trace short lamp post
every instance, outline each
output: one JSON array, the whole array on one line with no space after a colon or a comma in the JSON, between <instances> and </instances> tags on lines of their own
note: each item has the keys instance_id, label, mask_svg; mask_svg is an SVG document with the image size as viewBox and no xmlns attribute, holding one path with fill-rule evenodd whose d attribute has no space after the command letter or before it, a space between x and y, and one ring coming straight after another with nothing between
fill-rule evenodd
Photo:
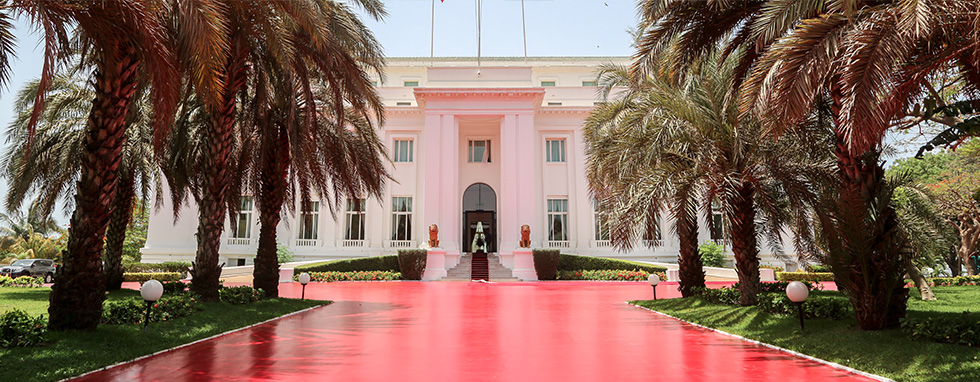
<instances>
[{"instance_id":1,"label":"short lamp post","mask_svg":"<svg viewBox=\"0 0 980 382\"><path fill-rule=\"evenodd\" d=\"M311 281L311 277L308 273L304 272L298 276L298 281L301 283L302 287L302 294L301 299L305 299L305 289L307 284Z\"/></svg>"},{"instance_id":2,"label":"short lamp post","mask_svg":"<svg viewBox=\"0 0 980 382\"><path fill-rule=\"evenodd\" d=\"M656 300L657 299L656 294L656 288L660 281L660 279L659 275L655 273L651 273L648 278L648 283L652 286L653 290L654 299Z\"/></svg>"},{"instance_id":3,"label":"short lamp post","mask_svg":"<svg viewBox=\"0 0 980 382\"><path fill-rule=\"evenodd\" d=\"M802 306L808 297L809 291L805 284L798 281L794 281L787 284L786 291L787 297L798 306L798 311L801 328L801 331L804 330L804 318Z\"/></svg>"},{"instance_id":4,"label":"short lamp post","mask_svg":"<svg viewBox=\"0 0 980 382\"><path fill-rule=\"evenodd\" d=\"M163 293L163 286L159 280L149 280L142 285L140 292L142 297L146 303L146 309L143 332L146 333L150 318L150 311L154 303L160 299Z\"/></svg>"}]
</instances>

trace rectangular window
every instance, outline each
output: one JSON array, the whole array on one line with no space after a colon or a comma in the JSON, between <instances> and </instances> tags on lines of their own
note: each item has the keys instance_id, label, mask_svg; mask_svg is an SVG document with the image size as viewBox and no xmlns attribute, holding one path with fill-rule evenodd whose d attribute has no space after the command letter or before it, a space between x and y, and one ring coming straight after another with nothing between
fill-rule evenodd
<instances>
[{"instance_id":1,"label":"rectangular window","mask_svg":"<svg viewBox=\"0 0 980 382\"><path fill-rule=\"evenodd\" d=\"M419 85L419 81L404 81L403 83L404 87L418 87Z\"/></svg>"},{"instance_id":2,"label":"rectangular window","mask_svg":"<svg viewBox=\"0 0 980 382\"><path fill-rule=\"evenodd\" d=\"M547 199L548 241L566 241L570 239L567 231L568 215L568 203L567 199Z\"/></svg>"},{"instance_id":3,"label":"rectangular window","mask_svg":"<svg viewBox=\"0 0 980 382\"><path fill-rule=\"evenodd\" d=\"M413 162L414 150L414 140L410 139L394 139L394 151L393 156L394 162Z\"/></svg>"},{"instance_id":4,"label":"rectangular window","mask_svg":"<svg viewBox=\"0 0 980 382\"><path fill-rule=\"evenodd\" d=\"M606 241L610 240L610 230L608 218L606 213L602 211L598 202L598 201L593 199L595 227L595 241Z\"/></svg>"},{"instance_id":5,"label":"rectangular window","mask_svg":"<svg viewBox=\"0 0 980 382\"><path fill-rule=\"evenodd\" d=\"M411 106L411 102L396 102L396 106Z\"/></svg>"},{"instance_id":6,"label":"rectangular window","mask_svg":"<svg viewBox=\"0 0 980 382\"><path fill-rule=\"evenodd\" d=\"M320 206L318 201L313 201L309 202L303 203L300 215L299 239L308 240L314 240L318 239L318 215Z\"/></svg>"},{"instance_id":7,"label":"rectangular window","mask_svg":"<svg viewBox=\"0 0 980 382\"><path fill-rule=\"evenodd\" d=\"M541 86L544 87L552 87L556 86L556 81L552 80L550 81L541 81Z\"/></svg>"},{"instance_id":8,"label":"rectangular window","mask_svg":"<svg viewBox=\"0 0 980 382\"><path fill-rule=\"evenodd\" d=\"M392 240L411 240L412 232L412 197L392 197Z\"/></svg>"},{"instance_id":9,"label":"rectangular window","mask_svg":"<svg viewBox=\"0 0 980 382\"><path fill-rule=\"evenodd\" d=\"M565 139L546 139L546 162L553 163L562 163L566 162Z\"/></svg>"},{"instance_id":10,"label":"rectangular window","mask_svg":"<svg viewBox=\"0 0 980 382\"><path fill-rule=\"evenodd\" d=\"M710 237L712 241L720 242L724 240L724 225L723 216L720 204L717 201L712 203L711 219L710 224Z\"/></svg>"},{"instance_id":11,"label":"rectangular window","mask_svg":"<svg viewBox=\"0 0 980 382\"><path fill-rule=\"evenodd\" d=\"M240 200L239 212L237 217L238 218L232 221L232 238L250 238L252 223L253 198L250 196L243 196Z\"/></svg>"},{"instance_id":12,"label":"rectangular window","mask_svg":"<svg viewBox=\"0 0 980 382\"><path fill-rule=\"evenodd\" d=\"M582 81L582 86L585 87L596 87L597 85L597 81Z\"/></svg>"},{"instance_id":13,"label":"rectangular window","mask_svg":"<svg viewBox=\"0 0 980 382\"><path fill-rule=\"evenodd\" d=\"M345 219L345 240L365 240L365 199L353 198L355 199L348 199L346 204Z\"/></svg>"},{"instance_id":14,"label":"rectangular window","mask_svg":"<svg viewBox=\"0 0 980 382\"><path fill-rule=\"evenodd\" d=\"M547 102L547 106L562 106L562 102Z\"/></svg>"},{"instance_id":15,"label":"rectangular window","mask_svg":"<svg viewBox=\"0 0 980 382\"><path fill-rule=\"evenodd\" d=\"M491 163L490 146L490 140L469 140L468 151L468 161L472 163Z\"/></svg>"}]
</instances>

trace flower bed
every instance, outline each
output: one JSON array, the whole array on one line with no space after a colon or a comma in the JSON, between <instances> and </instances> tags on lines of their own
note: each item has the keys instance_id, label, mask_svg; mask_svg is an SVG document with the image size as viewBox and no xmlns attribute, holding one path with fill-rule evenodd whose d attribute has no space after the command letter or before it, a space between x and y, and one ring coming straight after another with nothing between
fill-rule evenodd
<instances>
[{"instance_id":1,"label":"flower bed","mask_svg":"<svg viewBox=\"0 0 980 382\"><path fill-rule=\"evenodd\" d=\"M355 271L353 272L310 272L311 281L320 282L349 281L389 281L401 279L401 273L388 271ZM294 281L298 280L298 275L293 276Z\"/></svg>"},{"instance_id":2,"label":"flower bed","mask_svg":"<svg viewBox=\"0 0 980 382\"><path fill-rule=\"evenodd\" d=\"M43 286L44 279L40 277L21 276L16 278L12 278L7 276L0 276L0 287L6 287L10 286L17 287L25 287L34 288Z\"/></svg>"},{"instance_id":3,"label":"flower bed","mask_svg":"<svg viewBox=\"0 0 980 382\"><path fill-rule=\"evenodd\" d=\"M647 281L650 273L644 271L610 270L579 270L575 271L558 271L558 280L587 280L610 281ZM666 275L662 272L657 272L661 280L666 280Z\"/></svg>"}]
</instances>

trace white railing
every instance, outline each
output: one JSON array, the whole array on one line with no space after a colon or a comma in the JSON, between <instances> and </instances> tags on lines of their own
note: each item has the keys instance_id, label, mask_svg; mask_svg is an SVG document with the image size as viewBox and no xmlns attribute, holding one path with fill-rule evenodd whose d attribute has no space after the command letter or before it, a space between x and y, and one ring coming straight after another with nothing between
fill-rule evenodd
<instances>
[{"instance_id":1,"label":"white railing","mask_svg":"<svg viewBox=\"0 0 980 382\"><path fill-rule=\"evenodd\" d=\"M592 242L592 246L595 248L608 248L612 247L611 242L610 240L598 240Z\"/></svg>"},{"instance_id":2,"label":"white railing","mask_svg":"<svg viewBox=\"0 0 980 382\"><path fill-rule=\"evenodd\" d=\"M562 248L570 248L570 241L564 240L566 241L546 241L546 243L545 247L548 248L553 248L557 249Z\"/></svg>"},{"instance_id":3,"label":"white railing","mask_svg":"<svg viewBox=\"0 0 980 382\"><path fill-rule=\"evenodd\" d=\"M367 246L366 241L364 240L341 240L340 246L343 247L347 247L362 248Z\"/></svg>"},{"instance_id":4,"label":"white railing","mask_svg":"<svg viewBox=\"0 0 980 382\"><path fill-rule=\"evenodd\" d=\"M647 247L648 248L658 247L663 246L663 241L661 240L643 240L643 245Z\"/></svg>"},{"instance_id":5,"label":"white railing","mask_svg":"<svg viewBox=\"0 0 980 382\"><path fill-rule=\"evenodd\" d=\"M297 239L294 243L295 248L296 247L312 247L320 245L318 244L319 240L315 239Z\"/></svg>"},{"instance_id":6,"label":"white railing","mask_svg":"<svg viewBox=\"0 0 980 382\"><path fill-rule=\"evenodd\" d=\"M409 240L390 240L386 242L386 247L391 248L413 248L414 246L413 241Z\"/></svg>"},{"instance_id":7,"label":"white railing","mask_svg":"<svg viewBox=\"0 0 980 382\"><path fill-rule=\"evenodd\" d=\"M251 244L251 239L249 238L228 238L227 240L227 244L230 245L234 245L247 246Z\"/></svg>"}]
</instances>

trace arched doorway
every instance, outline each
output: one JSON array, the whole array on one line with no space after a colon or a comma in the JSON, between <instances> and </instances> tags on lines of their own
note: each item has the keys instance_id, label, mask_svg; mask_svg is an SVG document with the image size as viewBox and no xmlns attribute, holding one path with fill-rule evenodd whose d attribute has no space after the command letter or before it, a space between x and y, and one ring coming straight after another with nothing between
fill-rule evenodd
<instances>
[{"instance_id":1,"label":"arched doorway","mask_svg":"<svg viewBox=\"0 0 980 382\"><path fill-rule=\"evenodd\" d=\"M474 183L465 190L462 200L463 208L463 231L462 252L470 252L471 248L471 244L479 222L483 223L484 233L488 242L487 247L488 252L497 252L496 217L496 195L493 189L489 185L482 183Z\"/></svg>"}]
</instances>

